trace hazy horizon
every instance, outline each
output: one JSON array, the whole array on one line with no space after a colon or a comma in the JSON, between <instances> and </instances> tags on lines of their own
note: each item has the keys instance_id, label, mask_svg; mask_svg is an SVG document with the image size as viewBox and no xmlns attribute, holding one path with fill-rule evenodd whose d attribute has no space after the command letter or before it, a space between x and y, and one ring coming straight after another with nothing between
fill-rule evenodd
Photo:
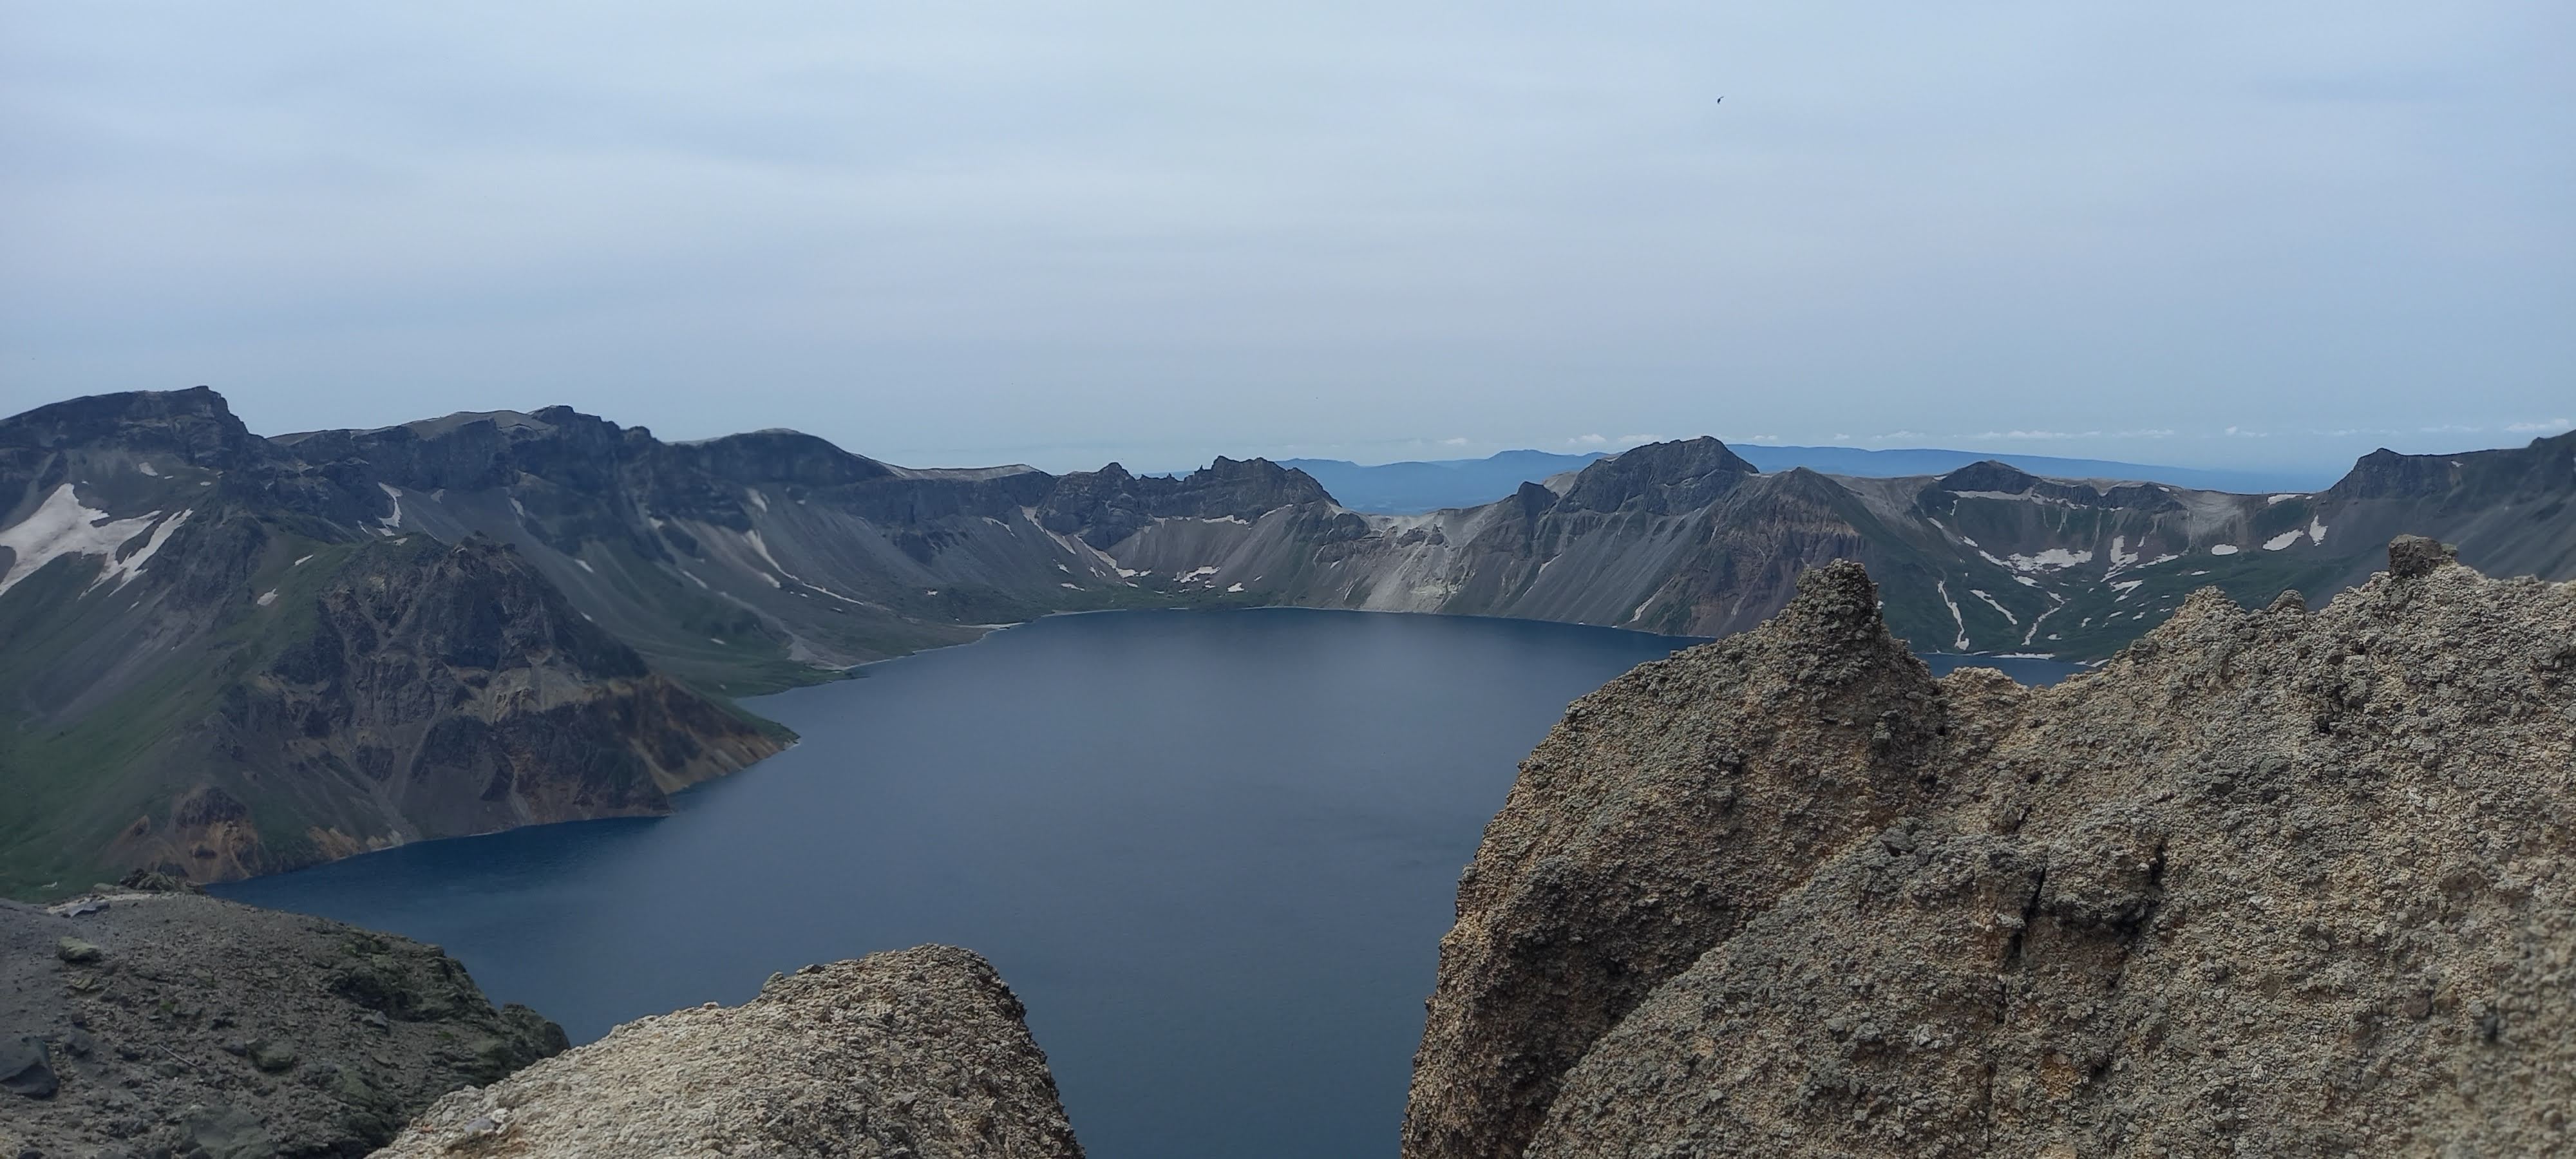
<instances>
[{"instance_id":1,"label":"hazy horizon","mask_svg":"<svg viewBox=\"0 0 2576 1159\"><path fill-rule=\"evenodd\" d=\"M2497 431L2493 441L2470 444L2458 440L2478 438L2476 430L2366 431L2331 432L2358 448L2341 458L2302 461L2243 458L2128 457L2086 453L2067 443L2044 443L2021 432L2026 441L1998 444L1989 436L1967 436L1949 443L1792 442L1772 436L1730 437L1709 432L1648 436L1567 439L1559 448L1526 443L1479 446L1462 440L1342 441L1277 449L1221 447L1190 459L1172 460L1118 451L1120 444L1103 443L1094 457L1081 458L1081 448L1058 444L1033 447L1046 455L925 458L882 454L866 446L830 439L843 449L907 468L961 468L1026 465L1057 473L1092 470L1115 462L1139 474L1183 473L1206 465L1213 457L1338 460L1369 467L1399 463L1480 460L1504 453L1530 451L1560 455L1615 454L1646 442L1715 437L1731 445L1791 448L1836 448L1892 452L1975 452L2003 458L2030 457L2267 474L2323 473L2328 479L2339 476L2357 459L2382 447L2410 454L2442 454L2517 447L2576 428L2576 422L2550 425L2521 424L2522 429ZM347 428L279 427L256 422L229 393L218 391L254 434L266 437L301 434L320 429L370 429L476 411L441 410L386 422L357 423ZM759 430L786 429L832 437L794 424L747 425L701 434L679 434L626 420L613 413L598 416L628 427L644 427L665 442L692 442ZM39 401L0 415L2 419L81 395ZM560 403L493 409L526 413ZM145 390L190 389L185 387L141 387Z\"/></svg>"},{"instance_id":2,"label":"hazy horizon","mask_svg":"<svg viewBox=\"0 0 2576 1159\"><path fill-rule=\"evenodd\" d=\"M2576 425L2576 73L2562 67L2576 10L2547 3L2190 5L2129 14L2014 3L1943 9L1606 4L1579 12L1394 3L1201 8L1123 1L1075 9L973 4L914 10L707 11L691 8L69 6L0 2L0 413L92 392L213 385L263 434L565 403L676 439L787 425L899 464L1177 467L1217 455L1395 460L1592 449L1707 433L1735 442L1970 449L2201 467L2328 469L2381 445L2415 453L2511 446Z\"/></svg>"}]
</instances>

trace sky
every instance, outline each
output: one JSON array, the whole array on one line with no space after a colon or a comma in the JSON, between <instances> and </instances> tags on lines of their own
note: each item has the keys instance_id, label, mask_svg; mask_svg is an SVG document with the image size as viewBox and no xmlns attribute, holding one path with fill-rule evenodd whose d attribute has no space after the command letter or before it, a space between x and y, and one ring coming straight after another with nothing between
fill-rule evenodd
<instances>
[{"instance_id":1,"label":"sky","mask_svg":"<svg viewBox=\"0 0 2576 1159\"><path fill-rule=\"evenodd\" d=\"M2518 444L2576 423L2576 6L2564 2L1810 3L1044 3L238 5L0 1L0 414L90 392L214 385L262 433L564 403L677 439L784 425L902 464L1180 467L1220 454L1391 459L1610 448L1659 437L2008 450L2196 465L2318 466L2384 445L2419 452Z\"/></svg>"}]
</instances>

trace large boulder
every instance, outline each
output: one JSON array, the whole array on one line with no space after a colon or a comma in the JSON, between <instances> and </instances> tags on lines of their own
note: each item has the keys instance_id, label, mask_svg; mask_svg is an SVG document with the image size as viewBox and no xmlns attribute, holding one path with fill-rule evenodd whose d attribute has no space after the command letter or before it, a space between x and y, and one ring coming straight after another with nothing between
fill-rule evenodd
<instances>
[{"instance_id":1,"label":"large boulder","mask_svg":"<svg viewBox=\"0 0 2576 1159\"><path fill-rule=\"evenodd\" d=\"M417 1119L378 1159L429 1159L462 1153L488 1157L584 1156L596 1159L678 1159L720 1156L1077 1159L1080 1155L1045 1059L1023 1023L1023 1008L988 962L963 949L926 946L774 976L757 997L739 1007L708 1006L640 1020L490 1087L451 1094Z\"/></svg>"}]
</instances>

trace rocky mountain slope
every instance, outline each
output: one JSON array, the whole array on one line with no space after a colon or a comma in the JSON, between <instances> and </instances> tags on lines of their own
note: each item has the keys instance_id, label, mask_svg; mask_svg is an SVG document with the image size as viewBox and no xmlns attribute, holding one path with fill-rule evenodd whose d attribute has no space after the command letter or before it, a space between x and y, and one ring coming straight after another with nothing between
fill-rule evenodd
<instances>
[{"instance_id":1,"label":"rocky mountain slope","mask_svg":"<svg viewBox=\"0 0 2576 1159\"><path fill-rule=\"evenodd\" d=\"M2325 594L2368 575L2375 543L2401 531L2441 535L2496 572L2576 576L2576 435L2459 456L2372 456L2326 493L2246 496L2154 484L2045 479L1990 462L1931 477L1864 479L1759 470L1713 438L1643 446L1479 507L1395 517L1347 511L1306 474L1260 460L1223 460L1182 478L1133 475L1117 465L1061 477L1018 467L927 471L885 464L788 430L677 444L567 408L447 416L388 428L256 437L204 389L77 399L0 422L0 772L36 804L0 820L0 892L24 894L149 862L212 880L416 837L661 807L660 793L756 759L778 740L707 700L775 690L1057 610L1255 604L1519 616L1713 637L1753 626L1787 602L1798 573L1838 558L1862 561L1879 577L1892 630L1923 650L2101 657L2138 637L2204 584L2257 604L2293 587ZM414 635L381 638L405 612L358 593L432 582L461 586L416 606L508 608L485 618L413 617ZM490 652L458 632L503 632L508 644ZM399 646L404 657L371 671L373 648ZM431 676L414 694L388 691L410 672Z\"/></svg>"},{"instance_id":2,"label":"rocky mountain slope","mask_svg":"<svg viewBox=\"0 0 2576 1159\"><path fill-rule=\"evenodd\" d=\"M493 1081L566 1046L562 1031L520 1006L495 1010L456 962L430 947L318 919L260 910L171 889L176 881L135 879L151 889L114 889L47 910L0 900L0 1154L70 1156L222 1155L230 1159L362 1155L391 1140L405 1122L449 1090Z\"/></svg>"},{"instance_id":3,"label":"rocky mountain slope","mask_svg":"<svg viewBox=\"0 0 2576 1159\"><path fill-rule=\"evenodd\" d=\"M2238 495L2153 484L2044 479L1992 462L1933 478L1846 479L1800 470L1765 475L1711 438L1641 447L1486 506L1407 517L1367 517L1362 530L1313 543L1294 531L1285 511L1238 528L1147 529L1107 549L1122 567L1205 578L1295 605L1525 616L1711 637L1751 627L1786 603L1796 574L1836 558L1862 561L1880 580L1892 629L1922 650L2092 658L2108 655L2171 614L2194 589L2216 585L2243 602L2261 603L2294 588L2328 594L2369 575L2379 545L2398 532L2436 535L2461 544L2465 558L2503 574L2576 575L2576 433L2515 449L2446 456L2370 455L2337 487L2317 494Z\"/></svg>"},{"instance_id":4,"label":"rocky mountain slope","mask_svg":"<svg viewBox=\"0 0 2576 1159\"><path fill-rule=\"evenodd\" d=\"M328 471L277 458L204 391L80 400L0 423L0 560L0 778L11 804L0 812L0 891L42 895L143 865L200 881L231 879L415 838L481 832L529 822L664 811L668 791L741 767L779 748L781 737L652 671L635 652L573 608L523 555L478 536L447 543L381 526Z\"/></svg>"},{"instance_id":5,"label":"rocky mountain slope","mask_svg":"<svg viewBox=\"0 0 2576 1159\"><path fill-rule=\"evenodd\" d=\"M1080 1159L1044 1056L1025 1028L1021 1005L987 962L964 949L925 946L774 976L757 997L739 1007L708 1006L628 1023L602 1039L531 1067L501 1083L448 1096L419 1118L380 1157L581 1156L603 1159L683 1159L735 1155L941 1159Z\"/></svg>"},{"instance_id":6,"label":"rocky mountain slope","mask_svg":"<svg viewBox=\"0 0 2576 1159\"><path fill-rule=\"evenodd\" d=\"M1936 681L1890 633L1877 586L1851 562L1811 572L1782 614L1757 630L1644 666L1577 703L1530 759L1462 883L1407 1109L1404 1155L1431 1157L1705 1155L2549 1154L2576 1148L2576 949L2576 795L2576 585L2484 578L2429 540L2399 539L2384 573L2314 612L2293 595L2251 612L2208 590L2098 671L2038 689L1970 668ZM2320 509L2356 515L2373 497L2346 493Z\"/></svg>"}]
</instances>

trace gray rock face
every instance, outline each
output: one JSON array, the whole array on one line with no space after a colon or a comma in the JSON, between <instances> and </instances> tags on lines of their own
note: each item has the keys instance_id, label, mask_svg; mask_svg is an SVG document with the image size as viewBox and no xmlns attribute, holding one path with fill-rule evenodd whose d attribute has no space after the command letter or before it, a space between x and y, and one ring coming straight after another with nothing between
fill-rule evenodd
<instances>
[{"instance_id":1,"label":"gray rock face","mask_svg":"<svg viewBox=\"0 0 2576 1159\"><path fill-rule=\"evenodd\" d=\"M19 1036L0 1042L0 1091L33 1099L51 1099L59 1089L58 1079L52 1067L48 1045L43 1039L30 1035Z\"/></svg>"},{"instance_id":2,"label":"gray rock face","mask_svg":"<svg viewBox=\"0 0 2576 1159\"><path fill-rule=\"evenodd\" d=\"M2442 567L2457 562L2457 551L2453 548L2425 536L2399 536L2390 546L2390 574L2400 578L2413 578L2429 574Z\"/></svg>"},{"instance_id":3,"label":"gray rock face","mask_svg":"<svg viewBox=\"0 0 2576 1159\"><path fill-rule=\"evenodd\" d=\"M1789 611L1759 631L1639 669L1578 704L1532 758L1463 883L1407 1113L1406 1156L2401 1154L2545 1154L2576 1148L2576 853L2564 836L2576 827L2576 585L2485 579L2427 544L2398 544L2386 574L2313 613L2289 598L2250 612L2209 591L2097 672L2037 690L1973 669L1936 681L1889 652L1864 580L1841 568L1810 575Z\"/></svg>"},{"instance_id":4,"label":"gray rock face","mask_svg":"<svg viewBox=\"0 0 2576 1159\"><path fill-rule=\"evenodd\" d=\"M1080 1154L1045 1060L1022 1021L1023 1008L987 962L963 949L926 946L777 975L752 1001L732 1008L714 1005L628 1023L605 1038L529 1068L497 1085L447 1096L411 1125L379 1159L421 1159L458 1154L493 1157L578 1156L606 1159L716 1156L1078 1159Z\"/></svg>"},{"instance_id":5,"label":"gray rock face","mask_svg":"<svg viewBox=\"0 0 2576 1159\"><path fill-rule=\"evenodd\" d=\"M395 493L340 464L299 462L249 434L210 390L105 396L0 419L0 754L19 814L0 836L0 896L46 897L141 866L197 881L231 880L424 837L484 832L534 822L667 811L666 792L742 767L782 747L784 734L760 728L660 672L568 599L528 556L484 536L399 535ZM469 477L462 452L439 460Z\"/></svg>"},{"instance_id":6,"label":"gray rock face","mask_svg":"<svg viewBox=\"0 0 2576 1159\"><path fill-rule=\"evenodd\" d=\"M1643 666L1578 702L1530 758L1460 886L1458 924L1441 942L1440 983L1432 999L1405 1130L1408 1155L1504 1155L1535 1128L1564 1071L1649 992L1806 878L1817 860L1919 806L1934 787L1918 779L1925 752L1947 728L1932 676L1878 621L1873 587L1858 565L1841 562L1807 574L1797 598L1764 628Z\"/></svg>"},{"instance_id":7,"label":"gray rock face","mask_svg":"<svg viewBox=\"0 0 2576 1159\"><path fill-rule=\"evenodd\" d=\"M495 1010L456 963L432 948L319 919L260 910L191 893L118 891L51 911L0 901L0 1026L11 1030L0 1042L0 1155L198 1155L235 1157L361 1155L391 1139L407 1118L456 1087L493 1080L566 1045L561 1030L520 1006ZM62 955L65 944L90 952Z\"/></svg>"}]
</instances>

